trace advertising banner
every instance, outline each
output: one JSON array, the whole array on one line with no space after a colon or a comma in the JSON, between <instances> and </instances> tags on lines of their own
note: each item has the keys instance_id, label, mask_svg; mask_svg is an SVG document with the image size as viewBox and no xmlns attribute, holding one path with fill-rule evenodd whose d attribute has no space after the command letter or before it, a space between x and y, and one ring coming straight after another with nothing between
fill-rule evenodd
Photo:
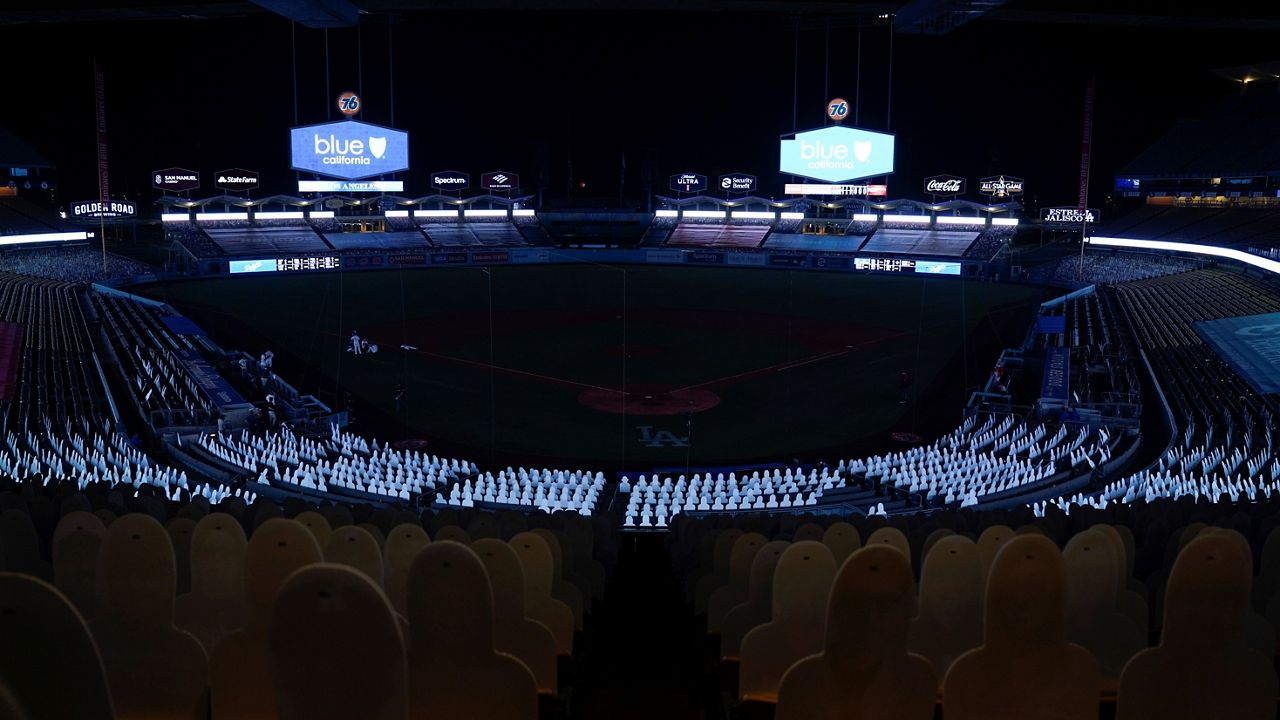
<instances>
[{"instance_id":1,"label":"advertising banner","mask_svg":"<svg viewBox=\"0 0 1280 720\"><path fill-rule=\"evenodd\" d=\"M1066 224L1070 225L1093 224L1100 221L1100 211L1096 209L1087 209L1083 211L1073 207L1041 208L1041 222L1047 224Z\"/></svg>"},{"instance_id":2,"label":"advertising banner","mask_svg":"<svg viewBox=\"0 0 1280 720\"><path fill-rule=\"evenodd\" d=\"M408 169L408 132L353 120L333 122L290 128L292 169L324 176L353 180L388 174Z\"/></svg>"},{"instance_id":3,"label":"advertising banner","mask_svg":"<svg viewBox=\"0 0 1280 720\"><path fill-rule=\"evenodd\" d=\"M510 191L518 189L520 185L519 175L516 173L501 171L485 172L481 177L480 187L491 192L496 191Z\"/></svg>"},{"instance_id":4,"label":"advertising banner","mask_svg":"<svg viewBox=\"0 0 1280 720\"><path fill-rule=\"evenodd\" d=\"M447 253L431 253L430 258L431 264L464 264L468 262L468 254L465 252L451 252Z\"/></svg>"},{"instance_id":5,"label":"advertising banner","mask_svg":"<svg viewBox=\"0 0 1280 720\"><path fill-rule=\"evenodd\" d=\"M707 176L695 173L681 173L679 174L671 175L669 181L669 186L672 191L683 193L697 193L707 190Z\"/></svg>"},{"instance_id":6,"label":"advertising banner","mask_svg":"<svg viewBox=\"0 0 1280 720\"><path fill-rule=\"evenodd\" d=\"M94 200L71 203L68 210L68 219L74 221L95 221L101 219L119 219L135 217L137 212L136 204L128 201L107 201Z\"/></svg>"},{"instance_id":7,"label":"advertising banner","mask_svg":"<svg viewBox=\"0 0 1280 720\"><path fill-rule=\"evenodd\" d=\"M199 172L175 167L152 171L152 184L153 188L169 192L184 192L200 188Z\"/></svg>"},{"instance_id":8,"label":"advertising banner","mask_svg":"<svg viewBox=\"0 0 1280 720\"><path fill-rule=\"evenodd\" d=\"M458 192L469 188L470 182L469 174L464 172L447 170L433 172L430 177L430 182L432 189L441 192Z\"/></svg>"},{"instance_id":9,"label":"advertising banner","mask_svg":"<svg viewBox=\"0 0 1280 720\"><path fill-rule=\"evenodd\" d=\"M779 169L781 173L833 183L845 182L861 178L891 174L894 169L894 135L843 126L829 126L824 128L797 133L794 138L781 140Z\"/></svg>"},{"instance_id":10,"label":"advertising banner","mask_svg":"<svg viewBox=\"0 0 1280 720\"><path fill-rule=\"evenodd\" d=\"M980 179L979 192L997 198L1006 198L1016 194L1022 194L1024 190L1024 179L1001 175Z\"/></svg>"},{"instance_id":11,"label":"advertising banner","mask_svg":"<svg viewBox=\"0 0 1280 720\"><path fill-rule=\"evenodd\" d=\"M825 269L829 270L836 269L848 269L850 264L849 258L845 257L831 256L815 256L811 258L811 266L818 269Z\"/></svg>"},{"instance_id":12,"label":"advertising banner","mask_svg":"<svg viewBox=\"0 0 1280 720\"><path fill-rule=\"evenodd\" d=\"M939 196L954 196L963 195L966 190L966 179L958 176L942 174L924 178L924 193Z\"/></svg>"},{"instance_id":13,"label":"advertising banner","mask_svg":"<svg viewBox=\"0 0 1280 720\"><path fill-rule=\"evenodd\" d=\"M731 173L719 176L719 186L723 191L731 193L752 193L757 190L758 184L756 176L743 173Z\"/></svg>"},{"instance_id":14,"label":"advertising banner","mask_svg":"<svg viewBox=\"0 0 1280 720\"><path fill-rule=\"evenodd\" d=\"M403 181L360 180L352 181L340 181L300 180L298 184L299 192L330 192L351 193L374 192L403 192L404 186ZM334 207L341 207L341 201Z\"/></svg>"},{"instance_id":15,"label":"advertising banner","mask_svg":"<svg viewBox=\"0 0 1280 720\"><path fill-rule=\"evenodd\" d=\"M1242 377L1260 393L1267 394L1280 392L1280 312L1197 322L1193 326L1197 333Z\"/></svg>"},{"instance_id":16,"label":"advertising banner","mask_svg":"<svg viewBox=\"0 0 1280 720\"><path fill-rule=\"evenodd\" d=\"M1047 348L1040 395L1041 399L1064 401L1068 400L1070 360L1069 348L1051 346Z\"/></svg>"},{"instance_id":17,"label":"advertising banner","mask_svg":"<svg viewBox=\"0 0 1280 720\"><path fill-rule=\"evenodd\" d=\"M259 174L255 171L236 168L218 171L215 175L214 187L233 192L242 192L259 187Z\"/></svg>"}]
</instances>

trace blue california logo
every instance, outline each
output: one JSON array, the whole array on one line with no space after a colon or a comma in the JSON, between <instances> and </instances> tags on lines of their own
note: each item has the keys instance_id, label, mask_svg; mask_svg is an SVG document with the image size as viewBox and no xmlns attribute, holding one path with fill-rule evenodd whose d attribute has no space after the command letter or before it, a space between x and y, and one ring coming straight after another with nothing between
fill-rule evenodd
<instances>
[{"instance_id":1,"label":"blue california logo","mask_svg":"<svg viewBox=\"0 0 1280 720\"><path fill-rule=\"evenodd\" d=\"M317 125L291 128L292 168L321 175L347 179L360 179L408 169L408 134L402 131L357 121L341 121Z\"/></svg>"},{"instance_id":2,"label":"blue california logo","mask_svg":"<svg viewBox=\"0 0 1280 720\"><path fill-rule=\"evenodd\" d=\"M835 183L893 173L894 135L840 126L831 126L825 128L798 133L792 138L780 141L780 173Z\"/></svg>"}]
</instances>

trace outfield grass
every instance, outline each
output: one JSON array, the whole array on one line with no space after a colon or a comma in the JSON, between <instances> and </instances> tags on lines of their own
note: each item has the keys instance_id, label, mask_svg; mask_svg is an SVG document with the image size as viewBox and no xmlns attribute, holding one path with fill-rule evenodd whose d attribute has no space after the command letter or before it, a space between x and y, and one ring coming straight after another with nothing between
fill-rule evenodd
<instances>
[{"instance_id":1,"label":"outfield grass","mask_svg":"<svg viewBox=\"0 0 1280 720\"><path fill-rule=\"evenodd\" d=\"M974 329L996 314L1016 313L1023 328L1040 292L1028 287L930 278L716 268L612 267L576 265L408 270L200 279L150 286L141 292L169 302L201 323L221 346L253 351L275 349L277 371L300 388L338 405L349 391L356 409L356 429L384 438L421 437L444 449L467 452L476 460L524 458L582 460L608 468L720 463L820 456L898 430L919 430L922 414L956 419L970 389L984 380L995 355L973 352ZM381 353L358 358L342 350L352 329L378 342ZM897 372L912 370L920 397L914 406L897 404ZM407 388L407 409L397 415L393 399L399 382ZM692 446L685 447L684 409L694 409Z\"/></svg>"}]
</instances>

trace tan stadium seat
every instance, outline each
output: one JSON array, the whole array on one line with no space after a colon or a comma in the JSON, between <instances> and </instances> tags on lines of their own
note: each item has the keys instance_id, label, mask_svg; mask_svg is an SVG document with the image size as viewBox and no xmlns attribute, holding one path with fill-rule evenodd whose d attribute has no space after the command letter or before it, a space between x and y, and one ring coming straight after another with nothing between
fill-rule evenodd
<instances>
[{"instance_id":1,"label":"tan stadium seat","mask_svg":"<svg viewBox=\"0 0 1280 720\"><path fill-rule=\"evenodd\" d=\"M1088 528L1106 537L1116 551L1119 563L1116 569L1117 595L1117 605L1119 610L1143 631L1144 637L1143 647L1146 643L1145 639L1149 626L1149 613L1146 601L1142 594L1135 590L1134 585L1139 585L1132 577L1133 560L1129 558L1130 550L1125 541L1125 536L1113 526L1099 523Z\"/></svg>"},{"instance_id":2,"label":"tan stadium seat","mask_svg":"<svg viewBox=\"0 0 1280 720\"><path fill-rule=\"evenodd\" d=\"M521 563L525 585L526 616L540 622L550 630L555 638L558 655L573 655L574 614L566 604L552 596L553 562L550 549L545 540L534 532L522 532L513 537L508 543L516 553Z\"/></svg>"},{"instance_id":3,"label":"tan stadium seat","mask_svg":"<svg viewBox=\"0 0 1280 720\"><path fill-rule=\"evenodd\" d=\"M925 538L921 546L921 552L920 557L922 565L936 543L942 539L957 534L953 531L946 528L941 528L931 531Z\"/></svg>"},{"instance_id":4,"label":"tan stadium seat","mask_svg":"<svg viewBox=\"0 0 1280 720\"><path fill-rule=\"evenodd\" d=\"M413 633L408 657L411 720L436 720L444 718L484 718L488 720L538 720L538 687L530 670L514 657L494 650L494 605L491 587L483 563L470 548L451 541L437 541L425 548L414 562L409 589L409 618ZM524 532L516 538L532 535Z\"/></svg>"},{"instance_id":5,"label":"tan stadium seat","mask_svg":"<svg viewBox=\"0 0 1280 720\"><path fill-rule=\"evenodd\" d=\"M135 513L122 516L111 525L98 557L98 615L90 625L102 658L117 717L122 720L171 718L189 720L206 714L209 660L198 639L174 625L176 571L171 541L164 527L151 516Z\"/></svg>"},{"instance_id":6,"label":"tan stadium seat","mask_svg":"<svg viewBox=\"0 0 1280 720\"><path fill-rule=\"evenodd\" d=\"M1092 652L1098 662L1104 694L1111 695L1117 689L1121 672L1129 659L1146 647L1146 629L1120 611L1118 592L1123 574L1122 545L1118 547L1106 533L1091 528L1072 537L1063 552L1064 564L1067 576L1065 608L1068 640Z\"/></svg>"},{"instance_id":7,"label":"tan stadium seat","mask_svg":"<svg viewBox=\"0 0 1280 720\"><path fill-rule=\"evenodd\" d=\"M407 592L409 575L412 564L418 553L430 543L430 539L424 529L416 523L402 523L392 529L383 548L384 585L388 598L398 613L405 615L407 607Z\"/></svg>"},{"instance_id":8,"label":"tan stadium seat","mask_svg":"<svg viewBox=\"0 0 1280 720\"><path fill-rule=\"evenodd\" d=\"M363 573L381 589L384 575L382 552L376 538L361 526L352 525L336 529L330 536L323 548L326 562L339 564L351 567Z\"/></svg>"},{"instance_id":9,"label":"tan stadium seat","mask_svg":"<svg viewBox=\"0 0 1280 720\"><path fill-rule=\"evenodd\" d=\"M495 627L495 649L520 659L532 673L538 686L539 693L554 696L558 693L556 638L547 627L527 616L526 611L523 570L518 557L510 545L498 539L487 538L476 541L471 547L483 564L489 577L494 599Z\"/></svg>"},{"instance_id":10,"label":"tan stadium seat","mask_svg":"<svg viewBox=\"0 0 1280 720\"><path fill-rule=\"evenodd\" d=\"M1243 629L1249 606L1252 569L1248 554L1225 533L1207 533L1190 541L1177 556L1166 587L1161 643L1136 655L1123 670L1117 702L1116 720L1155 718L1230 718L1243 720L1275 718L1277 693L1280 689L1271 657L1248 648Z\"/></svg>"},{"instance_id":11,"label":"tan stadium seat","mask_svg":"<svg viewBox=\"0 0 1280 720\"><path fill-rule=\"evenodd\" d=\"M791 543L784 541L773 541L764 545L755 555L749 575L747 597L745 601L731 609L726 615L721 627L720 642L720 659L736 661L739 656L742 640L749 631L770 621L772 614L773 577L778 561Z\"/></svg>"},{"instance_id":12,"label":"tan stadium seat","mask_svg":"<svg viewBox=\"0 0 1280 720\"><path fill-rule=\"evenodd\" d=\"M908 646L912 652L928 658L940 682L951 665L962 654L982 644L984 587L982 563L975 542L964 536L953 534L936 539L923 561L918 601L918 613L911 623Z\"/></svg>"},{"instance_id":13,"label":"tan stadium seat","mask_svg":"<svg viewBox=\"0 0 1280 720\"><path fill-rule=\"evenodd\" d=\"M741 645L739 671L739 695L741 699L770 703L775 702L779 684L787 669L801 658L819 652L822 646L827 602L836 569L832 554L821 542L793 543L780 557L773 578L772 618L770 622L756 627L746 634Z\"/></svg>"},{"instance_id":14,"label":"tan stadium seat","mask_svg":"<svg viewBox=\"0 0 1280 720\"><path fill-rule=\"evenodd\" d=\"M303 525L306 529L312 533L320 547L322 548L326 545L333 530L328 519L323 515L315 511L305 511L292 518L297 522Z\"/></svg>"},{"instance_id":15,"label":"tan stadium seat","mask_svg":"<svg viewBox=\"0 0 1280 720\"><path fill-rule=\"evenodd\" d=\"M912 556L909 542L905 534L900 530L894 527L883 527L874 531L867 539L865 547L881 544L887 544L903 553L910 565Z\"/></svg>"},{"instance_id":16,"label":"tan stadium seat","mask_svg":"<svg viewBox=\"0 0 1280 720\"><path fill-rule=\"evenodd\" d=\"M838 521L827 528L822 537L822 541L831 551L838 568L855 551L861 547L861 539L857 528L848 522Z\"/></svg>"},{"instance_id":17,"label":"tan stadium seat","mask_svg":"<svg viewBox=\"0 0 1280 720\"><path fill-rule=\"evenodd\" d=\"M366 531L374 540L380 552L385 544L385 535L381 529L375 524L371 522L362 522L356 526Z\"/></svg>"},{"instance_id":18,"label":"tan stadium seat","mask_svg":"<svg viewBox=\"0 0 1280 720\"><path fill-rule=\"evenodd\" d=\"M288 575L303 567L322 562L323 556L312 531L297 521L275 518L266 522L254 532L248 543L245 572L247 611L246 627L225 636L212 653L210 667L211 712L213 720L275 720L276 712L268 639L273 603Z\"/></svg>"},{"instance_id":19,"label":"tan stadium seat","mask_svg":"<svg viewBox=\"0 0 1280 720\"><path fill-rule=\"evenodd\" d=\"M496 516L488 513L476 513L470 520L467 525L466 531L473 541L488 538L496 539L501 537L501 528Z\"/></svg>"},{"instance_id":20,"label":"tan stadium seat","mask_svg":"<svg viewBox=\"0 0 1280 720\"><path fill-rule=\"evenodd\" d=\"M41 557L39 537L30 517L26 512L16 509L8 509L0 513L0 560L4 562L3 569L13 572L19 572L46 580L52 580L51 566Z\"/></svg>"},{"instance_id":21,"label":"tan stadium seat","mask_svg":"<svg viewBox=\"0 0 1280 720\"><path fill-rule=\"evenodd\" d=\"M191 559L190 552L192 536L197 522L189 518L177 517L168 521L165 526L170 537L174 552L177 571L177 591L179 595L189 592L191 587Z\"/></svg>"},{"instance_id":22,"label":"tan stadium seat","mask_svg":"<svg viewBox=\"0 0 1280 720\"><path fill-rule=\"evenodd\" d=\"M834 580L826 613L826 628L821 653L798 660L783 676L778 694L775 720L833 720L849 718L881 718L897 720L931 720L934 714L937 679L928 660L906 650L913 593L913 579L908 559L898 550L878 545L858 550L845 562Z\"/></svg>"},{"instance_id":23,"label":"tan stadium seat","mask_svg":"<svg viewBox=\"0 0 1280 720\"><path fill-rule=\"evenodd\" d=\"M97 559L108 529L96 515L82 511L73 511L63 516L55 529L52 546L53 572L54 583L86 620L91 619L96 615L97 601L96 593Z\"/></svg>"},{"instance_id":24,"label":"tan stadium seat","mask_svg":"<svg viewBox=\"0 0 1280 720\"><path fill-rule=\"evenodd\" d=\"M1065 606L1066 575L1060 551L1048 537L1028 534L1003 540L988 573L985 603L984 645L956 658L943 681L944 716L950 720L1097 720L1100 680L1097 662L1087 650L1066 641Z\"/></svg>"},{"instance_id":25,"label":"tan stadium seat","mask_svg":"<svg viewBox=\"0 0 1280 720\"><path fill-rule=\"evenodd\" d=\"M275 600L269 634L270 654L279 720L345 720L352 717L373 720L404 720L408 706L407 673L405 646L395 614L381 589L363 572L345 565L315 564L298 569L287 578Z\"/></svg>"},{"instance_id":26,"label":"tan stadium seat","mask_svg":"<svg viewBox=\"0 0 1280 720\"><path fill-rule=\"evenodd\" d=\"M721 633L724 618L734 607L746 601L751 567L755 556L768 541L763 534L755 533L746 533L738 538L731 552L729 578L726 584L714 590L708 601L707 616L707 632L713 634Z\"/></svg>"},{"instance_id":27,"label":"tan stadium seat","mask_svg":"<svg viewBox=\"0 0 1280 720\"><path fill-rule=\"evenodd\" d=\"M995 558L1003 544L1017 536L1012 529L1004 525L995 525L985 528L978 538L977 544L984 571L984 582L989 573Z\"/></svg>"},{"instance_id":28,"label":"tan stadium seat","mask_svg":"<svg viewBox=\"0 0 1280 720\"><path fill-rule=\"evenodd\" d=\"M799 526L792 535L792 542L811 541L822 542L825 534L824 529L816 523L809 522Z\"/></svg>"},{"instance_id":29,"label":"tan stadium seat","mask_svg":"<svg viewBox=\"0 0 1280 720\"><path fill-rule=\"evenodd\" d=\"M192 588L190 592L178 596L175 605L175 625L197 636L211 658L218 643L227 635L245 625L247 621L247 606L245 594L245 569L248 544L241 526L230 515L214 512L196 523L190 542Z\"/></svg>"},{"instance_id":30,"label":"tan stadium seat","mask_svg":"<svg viewBox=\"0 0 1280 720\"><path fill-rule=\"evenodd\" d=\"M468 545L472 542L472 538L467 532L457 525L445 525L436 531L433 538L436 541L451 541L466 545Z\"/></svg>"},{"instance_id":31,"label":"tan stadium seat","mask_svg":"<svg viewBox=\"0 0 1280 720\"><path fill-rule=\"evenodd\" d=\"M710 597L716 588L727 584L729 576L729 567L733 547L737 540L743 533L742 529L731 528L718 532L713 543L712 563L705 574L697 580L694 596L694 604L695 614L705 615Z\"/></svg>"},{"instance_id":32,"label":"tan stadium seat","mask_svg":"<svg viewBox=\"0 0 1280 720\"><path fill-rule=\"evenodd\" d=\"M1246 646L1264 655L1274 655L1274 649L1276 645L1276 631L1264 615L1254 611L1251 607L1246 610L1243 626L1244 639ZM1252 568L1252 550L1244 536L1235 531L1216 527L1210 527L1202 530L1200 534L1220 534L1234 543L1240 551L1248 559L1250 568Z\"/></svg>"},{"instance_id":33,"label":"tan stadium seat","mask_svg":"<svg viewBox=\"0 0 1280 720\"><path fill-rule=\"evenodd\" d=\"M551 553L553 564L553 581L552 590L553 596L565 603L574 614L574 626L576 630L582 630L585 616L585 598L581 588L564 577L562 545L559 538L555 532L546 528L538 528L531 531L541 537L546 543Z\"/></svg>"},{"instance_id":34,"label":"tan stadium seat","mask_svg":"<svg viewBox=\"0 0 1280 720\"><path fill-rule=\"evenodd\" d=\"M65 596L52 586L36 577L0 571L0 676L16 704L33 720L56 720L60 718L79 720L111 720L115 716L99 652L85 622ZM0 706L0 717L5 717L4 708Z\"/></svg>"}]
</instances>

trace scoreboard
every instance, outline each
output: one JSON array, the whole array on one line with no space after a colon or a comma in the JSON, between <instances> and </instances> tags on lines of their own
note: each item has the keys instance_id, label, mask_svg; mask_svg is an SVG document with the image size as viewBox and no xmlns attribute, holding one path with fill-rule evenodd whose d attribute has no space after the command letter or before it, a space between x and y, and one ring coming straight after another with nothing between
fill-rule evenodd
<instances>
[{"instance_id":1,"label":"scoreboard","mask_svg":"<svg viewBox=\"0 0 1280 720\"><path fill-rule=\"evenodd\" d=\"M341 268L341 258L337 256L310 256L269 259L241 260L233 260L229 262L229 273L234 274L300 271L335 270Z\"/></svg>"}]
</instances>

